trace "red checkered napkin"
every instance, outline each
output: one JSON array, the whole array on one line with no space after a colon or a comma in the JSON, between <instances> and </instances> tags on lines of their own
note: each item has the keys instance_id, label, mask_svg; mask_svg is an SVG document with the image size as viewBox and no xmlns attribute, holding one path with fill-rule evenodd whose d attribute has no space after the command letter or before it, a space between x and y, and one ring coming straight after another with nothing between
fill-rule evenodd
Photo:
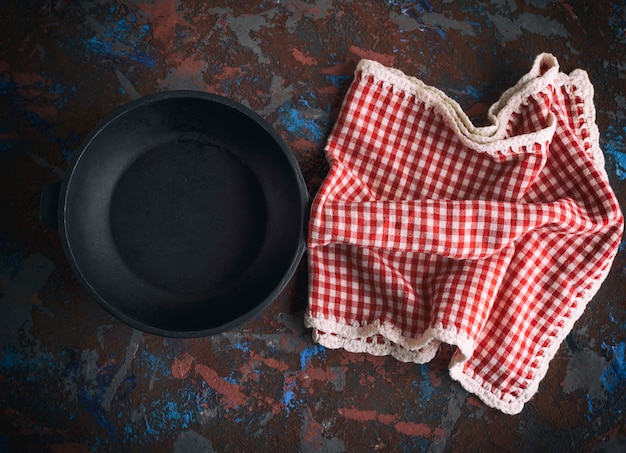
<instances>
[{"instance_id":1,"label":"red checkered napkin","mask_svg":"<svg viewBox=\"0 0 626 453\"><path fill-rule=\"evenodd\" d=\"M584 70L562 74L554 57L545 53L537 58L532 69L489 110L490 127L474 127L457 103L438 90L400 72L369 60L361 61L326 146L331 169L313 203L309 230L310 298L305 318L308 326L313 328L314 340L328 347L381 355L390 354L402 361L430 362L442 341L458 347L450 365L451 376L489 405L507 413L518 413L536 391L553 355L607 275L622 235L623 217L604 168L593 104L593 88Z\"/></svg>"}]
</instances>

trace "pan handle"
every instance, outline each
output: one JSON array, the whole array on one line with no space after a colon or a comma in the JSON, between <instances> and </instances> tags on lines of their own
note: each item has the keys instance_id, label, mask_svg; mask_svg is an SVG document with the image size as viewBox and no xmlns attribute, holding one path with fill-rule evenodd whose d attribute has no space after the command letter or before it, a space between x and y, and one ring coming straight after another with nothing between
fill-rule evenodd
<instances>
[{"instance_id":1,"label":"pan handle","mask_svg":"<svg viewBox=\"0 0 626 453\"><path fill-rule=\"evenodd\" d=\"M40 220L45 227L56 230L58 227L58 206L62 182L62 180L58 180L58 181L51 183L45 185L40 196Z\"/></svg>"}]
</instances>

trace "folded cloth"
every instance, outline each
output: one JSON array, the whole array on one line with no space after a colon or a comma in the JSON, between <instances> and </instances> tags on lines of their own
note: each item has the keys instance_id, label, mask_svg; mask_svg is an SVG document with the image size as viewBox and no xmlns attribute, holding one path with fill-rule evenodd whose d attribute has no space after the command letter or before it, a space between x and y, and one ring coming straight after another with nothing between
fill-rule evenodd
<instances>
[{"instance_id":1,"label":"folded cloth","mask_svg":"<svg viewBox=\"0 0 626 453\"><path fill-rule=\"evenodd\" d=\"M536 391L552 357L608 273L619 244L625 222L605 171L593 101L593 88L585 71L576 70L569 75L559 72L557 60L549 53L538 56L531 70L488 111L491 126L475 127L455 101L419 80L370 60L361 60L325 149L331 168L312 204L308 238L310 285L305 321L315 340L326 347L393 356L402 361L425 363L433 359L442 341L457 347L450 364L450 375L487 404L509 414L518 413Z\"/></svg>"}]
</instances>

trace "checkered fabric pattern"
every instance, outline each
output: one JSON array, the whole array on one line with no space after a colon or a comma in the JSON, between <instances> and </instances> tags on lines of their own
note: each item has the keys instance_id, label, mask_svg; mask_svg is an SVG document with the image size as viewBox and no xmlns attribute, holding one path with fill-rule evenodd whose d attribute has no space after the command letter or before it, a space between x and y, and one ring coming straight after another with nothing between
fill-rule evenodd
<instances>
[{"instance_id":1,"label":"checkered fabric pattern","mask_svg":"<svg viewBox=\"0 0 626 453\"><path fill-rule=\"evenodd\" d=\"M609 183L599 145L593 100L593 88L584 70L562 74L553 55L541 54L530 71L489 110L490 126L475 127L456 103L440 91L412 77L370 60L361 60L325 149L332 168L313 202L309 230L310 295L304 322L313 329L314 340L328 347L393 356L402 361L427 362L434 357L442 341L458 347L450 363L450 375L489 405L507 413L518 413L536 391L552 357L608 273L622 235L624 217Z\"/></svg>"}]
</instances>

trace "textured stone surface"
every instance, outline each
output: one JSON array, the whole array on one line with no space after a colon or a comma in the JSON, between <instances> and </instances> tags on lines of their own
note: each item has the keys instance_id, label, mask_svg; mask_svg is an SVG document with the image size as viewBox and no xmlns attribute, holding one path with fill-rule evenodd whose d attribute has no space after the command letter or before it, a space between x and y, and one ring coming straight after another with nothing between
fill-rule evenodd
<instances>
[{"instance_id":1,"label":"textured stone surface","mask_svg":"<svg viewBox=\"0 0 626 453\"><path fill-rule=\"evenodd\" d=\"M391 359L324 349L312 343L302 319L308 289L305 261L281 296L259 316L238 329L209 338L188 340L161 338L133 330L103 311L74 280L55 232L45 229L38 220L39 196L44 184L61 178L83 138L112 109L138 97L159 91L186 88L221 94L251 107L278 129L296 155L312 196L328 171L322 148L359 58L370 58L401 69L439 88L458 101L477 124L484 124L486 109L529 68L536 55L547 50L557 56L563 71L586 68L596 89L597 118L611 182L621 202L626 203L626 9L623 2L528 1L504 0L480 1L469 7L460 1L222 1L145 0L7 1L0 6L0 343L0 451L102 452L107 451L333 451L512 451L623 451L626 447L626 247L622 247L607 280L557 354L538 393L521 414L512 417L488 408L450 379L447 372L448 347L428 365L404 364Z\"/></svg>"}]
</instances>

